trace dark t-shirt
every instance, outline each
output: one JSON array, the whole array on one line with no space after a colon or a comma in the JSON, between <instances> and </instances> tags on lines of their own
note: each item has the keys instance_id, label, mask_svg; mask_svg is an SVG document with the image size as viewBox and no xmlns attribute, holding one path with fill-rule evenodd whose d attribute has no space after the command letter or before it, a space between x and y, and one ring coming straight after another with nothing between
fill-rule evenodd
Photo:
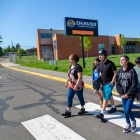
<instances>
[{"instance_id":1,"label":"dark t-shirt","mask_svg":"<svg viewBox=\"0 0 140 140\"><path fill-rule=\"evenodd\" d=\"M111 82L114 75L114 71L116 71L116 67L114 63L112 61L108 60L104 63L102 62L99 63L99 70L101 73L101 80L103 85L105 85Z\"/></svg>"},{"instance_id":2,"label":"dark t-shirt","mask_svg":"<svg viewBox=\"0 0 140 140\"><path fill-rule=\"evenodd\" d=\"M73 75L75 80L79 79L78 78L77 72L78 74L78 72L82 72L82 68L79 64L75 64L77 65L73 68L72 69L70 65L68 72L68 76L70 76L71 73ZM73 81L73 80L72 79L72 81Z\"/></svg>"}]
</instances>

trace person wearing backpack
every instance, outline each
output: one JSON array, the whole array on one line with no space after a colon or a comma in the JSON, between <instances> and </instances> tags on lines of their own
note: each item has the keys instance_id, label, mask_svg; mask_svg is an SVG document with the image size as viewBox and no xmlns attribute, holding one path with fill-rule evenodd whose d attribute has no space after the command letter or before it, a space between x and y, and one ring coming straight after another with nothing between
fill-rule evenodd
<instances>
[{"instance_id":1,"label":"person wearing backpack","mask_svg":"<svg viewBox=\"0 0 140 140\"><path fill-rule=\"evenodd\" d=\"M138 84L137 89L138 87L138 92L136 96L137 101L140 101L140 57L137 57L135 60L136 66L134 66L134 68L137 74L138 78Z\"/></svg>"},{"instance_id":2,"label":"person wearing backpack","mask_svg":"<svg viewBox=\"0 0 140 140\"><path fill-rule=\"evenodd\" d=\"M79 112L77 113L80 115L85 113L85 109L84 107L85 103L83 95L84 82L82 80L83 75L82 72L82 67L78 64L79 58L79 56L74 54L71 54L69 57L70 66L68 72L68 76L67 80L65 84L65 87L68 88L67 106L67 110L65 110L65 112L60 115L65 116L71 116L71 109L73 101L74 96L75 94L77 95L81 105L81 108Z\"/></svg>"}]
</instances>

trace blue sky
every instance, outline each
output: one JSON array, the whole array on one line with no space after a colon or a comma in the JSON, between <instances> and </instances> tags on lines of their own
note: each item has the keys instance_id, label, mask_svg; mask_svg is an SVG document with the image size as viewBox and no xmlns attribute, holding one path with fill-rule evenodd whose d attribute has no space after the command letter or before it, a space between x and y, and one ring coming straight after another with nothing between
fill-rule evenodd
<instances>
[{"instance_id":1,"label":"blue sky","mask_svg":"<svg viewBox=\"0 0 140 140\"><path fill-rule=\"evenodd\" d=\"M140 37L139 32L140 34L140 0L75 0L71 1L67 0L0 0L0 34L3 38L3 42L0 46L5 47L11 44L11 39L14 45L18 43L23 47L21 48L27 49L32 47L36 47L36 37L37 29L51 29L49 28L55 29L64 30L64 17L68 17L81 18L89 19L98 20L99 35L111 35L109 36L115 35L121 33L128 37L133 37L137 38Z\"/></svg>"}]
</instances>

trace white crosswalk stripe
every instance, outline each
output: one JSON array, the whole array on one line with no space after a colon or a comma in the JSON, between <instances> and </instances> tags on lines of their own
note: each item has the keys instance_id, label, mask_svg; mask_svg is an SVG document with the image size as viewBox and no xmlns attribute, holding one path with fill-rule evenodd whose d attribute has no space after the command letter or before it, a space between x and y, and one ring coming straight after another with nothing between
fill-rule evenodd
<instances>
[{"instance_id":1,"label":"white crosswalk stripe","mask_svg":"<svg viewBox=\"0 0 140 140\"><path fill-rule=\"evenodd\" d=\"M106 113L104 117L105 119L106 120L107 120L112 123L122 127L125 127L126 123L125 121L124 114L120 112L116 111L118 112L116 112L112 114L108 114ZM85 110L92 114L96 115L96 114L100 113L101 109L100 106L94 103L90 102L89 102L85 104ZM136 130L138 131L134 132L140 135L140 119L137 119L136 117L137 127L138 129ZM81 108L81 106L79 105L75 106L78 108ZM109 110L109 108L106 109Z\"/></svg>"},{"instance_id":2,"label":"white crosswalk stripe","mask_svg":"<svg viewBox=\"0 0 140 140\"><path fill-rule=\"evenodd\" d=\"M41 140L78 140L84 140L86 139L82 137L69 128L58 121L49 115L45 115L34 119L23 122L22 123L25 128L36 138L34 139ZM123 113L116 111L118 112L116 112L112 114L108 114L106 113L104 117L105 119L106 120L112 123L121 127L124 127L126 124L125 120L124 115ZM98 114L101 110L100 106L97 104L90 102L89 102L85 104L85 108L89 113L94 115ZM136 117L137 126L137 130L138 131L134 132L140 135L140 119L137 119ZM121 101L121 98L114 96L113 95L114 100ZM134 105L140 107L140 103L138 102L134 102ZM81 108L81 106L79 105L78 105L74 107ZM106 111L110 109L108 108L107 108Z\"/></svg>"},{"instance_id":3,"label":"white crosswalk stripe","mask_svg":"<svg viewBox=\"0 0 140 140\"><path fill-rule=\"evenodd\" d=\"M85 139L76 133L66 126L59 122L55 119L52 117L48 115L46 115L41 117L40 117L30 120L23 122L22 123L27 130L38 140L85 140Z\"/></svg>"},{"instance_id":4,"label":"white crosswalk stripe","mask_svg":"<svg viewBox=\"0 0 140 140\"><path fill-rule=\"evenodd\" d=\"M113 99L117 101L122 101L120 97L114 96L113 95ZM140 107L140 102L133 101L135 102L133 104L136 106Z\"/></svg>"}]
</instances>

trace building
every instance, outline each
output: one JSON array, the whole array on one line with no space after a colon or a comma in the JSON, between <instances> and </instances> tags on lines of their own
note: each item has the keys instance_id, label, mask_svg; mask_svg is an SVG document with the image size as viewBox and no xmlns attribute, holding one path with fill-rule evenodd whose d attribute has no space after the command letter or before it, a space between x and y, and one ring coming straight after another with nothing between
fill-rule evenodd
<instances>
[{"instance_id":1,"label":"building","mask_svg":"<svg viewBox=\"0 0 140 140\"><path fill-rule=\"evenodd\" d=\"M73 53L79 55L79 57L82 57L82 50L80 45L78 44L81 44L81 41L79 36L65 36L64 34L64 30L40 29L38 29L37 32L37 45L38 59L41 60L47 60L52 59L59 60L68 59L69 55ZM96 56L98 55L98 51L102 49L106 49L107 50L109 55L116 54L122 54L122 49L120 45L120 38L121 34L117 34L119 35L111 36L105 35L101 35L97 37L93 37L92 40L92 46L93 46L88 52L88 56L91 57ZM124 50L125 54L132 53L140 53L140 42L138 42L138 38L125 38L125 39L127 42L126 47L125 45Z\"/></svg>"},{"instance_id":2,"label":"building","mask_svg":"<svg viewBox=\"0 0 140 140\"><path fill-rule=\"evenodd\" d=\"M62 30L42 29L38 29L37 32L37 37L36 41L37 49L38 58L39 60L54 59L54 54L56 54L55 43L55 40L53 40L53 36L55 36L55 34L60 34L64 35L64 31ZM55 50L55 53L52 52L54 52Z\"/></svg>"},{"instance_id":3,"label":"building","mask_svg":"<svg viewBox=\"0 0 140 140\"><path fill-rule=\"evenodd\" d=\"M26 49L26 53L29 54L35 54L36 53L37 55L37 48L33 48L35 47L28 49Z\"/></svg>"}]
</instances>

